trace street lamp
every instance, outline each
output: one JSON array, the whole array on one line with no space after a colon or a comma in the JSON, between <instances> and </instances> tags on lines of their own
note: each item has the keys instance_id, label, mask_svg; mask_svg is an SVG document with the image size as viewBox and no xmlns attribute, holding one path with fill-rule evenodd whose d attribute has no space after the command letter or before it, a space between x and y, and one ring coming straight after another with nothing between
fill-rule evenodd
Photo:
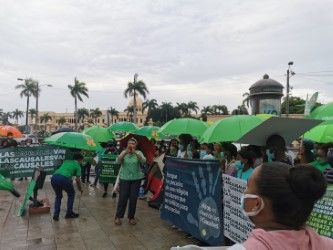
<instances>
[{"instance_id":1,"label":"street lamp","mask_svg":"<svg viewBox=\"0 0 333 250\"><path fill-rule=\"evenodd\" d=\"M288 64L287 75L286 92L286 117L289 117L289 95L290 89L289 80L291 76L295 75L295 74L291 69L290 71L290 67L294 64L293 61L290 61Z\"/></svg>"},{"instance_id":2,"label":"street lamp","mask_svg":"<svg viewBox=\"0 0 333 250\"><path fill-rule=\"evenodd\" d=\"M36 125L36 129L38 126L38 115L39 101L38 103L39 99L40 87L46 86L47 87L53 87L53 85L51 84L44 84L40 85L38 81L36 81L36 123L35 121ZM17 78L18 81L24 81L28 79Z\"/></svg>"}]
</instances>

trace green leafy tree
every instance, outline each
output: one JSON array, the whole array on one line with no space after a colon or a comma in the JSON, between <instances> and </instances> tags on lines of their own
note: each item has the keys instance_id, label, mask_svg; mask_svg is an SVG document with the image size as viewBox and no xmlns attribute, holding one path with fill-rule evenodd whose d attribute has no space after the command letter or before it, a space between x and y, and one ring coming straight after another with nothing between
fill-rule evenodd
<instances>
[{"instance_id":1,"label":"green leafy tree","mask_svg":"<svg viewBox=\"0 0 333 250\"><path fill-rule=\"evenodd\" d=\"M19 118L23 117L24 115L23 111L21 111L17 109L15 109L12 113L12 116L15 120L17 125L18 123Z\"/></svg>"},{"instance_id":2,"label":"green leafy tree","mask_svg":"<svg viewBox=\"0 0 333 250\"><path fill-rule=\"evenodd\" d=\"M82 102L83 102L83 96L89 98L88 92L88 88L86 87L86 83L82 82L81 82L75 77L73 85L68 85L68 87L70 91L70 93L74 99L75 111L74 115L75 119L74 118L75 124L75 129L77 129L78 121L78 113L77 115L78 107L78 100Z\"/></svg>"},{"instance_id":3,"label":"green leafy tree","mask_svg":"<svg viewBox=\"0 0 333 250\"><path fill-rule=\"evenodd\" d=\"M197 104L197 102L190 101L187 103L187 107L189 111L190 114L191 112L192 110L196 115L198 112L199 108Z\"/></svg>"},{"instance_id":4,"label":"green leafy tree","mask_svg":"<svg viewBox=\"0 0 333 250\"><path fill-rule=\"evenodd\" d=\"M37 113L36 109L32 109L34 108L30 109L29 108L29 112L31 121L33 120Z\"/></svg>"},{"instance_id":5,"label":"green leafy tree","mask_svg":"<svg viewBox=\"0 0 333 250\"><path fill-rule=\"evenodd\" d=\"M233 110L231 114L234 115L247 115L249 114L247 108L243 105L238 106L236 109Z\"/></svg>"},{"instance_id":6,"label":"green leafy tree","mask_svg":"<svg viewBox=\"0 0 333 250\"><path fill-rule=\"evenodd\" d=\"M78 123L82 122L81 123L83 124L85 118L88 117L89 117L90 114L88 109L84 108L81 108L77 110L77 115Z\"/></svg>"},{"instance_id":7,"label":"green leafy tree","mask_svg":"<svg viewBox=\"0 0 333 250\"><path fill-rule=\"evenodd\" d=\"M129 106L123 111L126 112L127 112L127 116L128 116L131 122L134 122L134 114L135 110L134 112L135 108L133 106Z\"/></svg>"},{"instance_id":8,"label":"green leafy tree","mask_svg":"<svg viewBox=\"0 0 333 250\"><path fill-rule=\"evenodd\" d=\"M152 111L157 109L158 108L158 104L156 100L157 99L150 99L152 100L147 100L143 103L142 112L143 114L146 109L147 109L147 114L145 124L147 124L147 123L151 117L151 113Z\"/></svg>"},{"instance_id":9,"label":"green leafy tree","mask_svg":"<svg viewBox=\"0 0 333 250\"><path fill-rule=\"evenodd\" d=\"M40 122L45 124L45 129L46 131L46 126L49 121L53 119L52 118L49 114L50 113L44 113L40 118Z\"/></svg>"},{"instance_id":10,"label":"green leafy tree","mask_svg":"<svg viewBox=\"0 0 333 250\"><path fill-rule=\"evenodd\" d=\"M108 126L110 126L110 117L111 119L112 124L113 122L113 117L117 117L118 120L119 116L119 110L118 112L115 108L111 108L107 110Z\"/></svg>"},{"instance_id":11,"label":"green leafy tree","mask_svg":"<svg viewBox=\"0 0 333 250\"><path fill-rule=\"evenodd\" d=\"M21 90L20 95L21 98L25 97L27 98L26 111L26 127L28 124L28 117L30 101L30 97L36 95L37 90L37 86L36 81L30 78L29 79L25 79L23 84L17 84L15 88Z\"/></svg>"},{"instance_id":12,"label":"green leafy tree","mask_svg":"<svg viewBox=\"0 0 333 250\"><path fill-rule=\"evenodd\" d=\"M13 112L5 112L1 111L0 115L1 123L5 125L10 125L10 119L13 118L12 113Z\"/></svg>"},{"instance_id":13,"label":"green leafy tree","mask_svg":"<svg viewBox=\"0 0 333 250\"><path fill-rule=\"evenodd\" d=\"M201 111L201 117L203 121L207 121L207 118L208 114L212 114L213 112L212 107L210 106L204 106Z\"/></svg>"},{"instance_id":14,"label":"green leafy tree","mask_svg":"<svg viewBox=\"0 0 333 250\"><path fill-rule=\"evenodd\" d=\"M57 120L57 124L61 127L66 123L66 118L63 116L62 116Z\"/></svg>"},{"instance_id":15,"label":"green leafy tree","mask_svg":"<svg viewBox=\"0 0 333 250\"><path fill-rule=\"evenodd\" d=\"M130 97L128 96L133 96L133 102L134 110L133 115L134 121L136 124L137 118L137 103L136 101L137 95L141 95L145 100L148 93L149 95L149 92L146 85L142 80L138 80L138 74L135 74L134 77L134 81L132 82L128 82L128 85L124 92L125 99L126 98Z\"/></svg>"},{"instance_id":16,"label":"green leafy tree","mask_svg":"<svg viewBox=\"0 0 333 250\"><path fill-rule=\"evenodd\" d=\"M97 124L98 118L102 116L102 113L100 109L98 108L94 108L96 109L91 109L90 112L90 116L94 121L95 124Z\"/></svg>"}]
</instances>

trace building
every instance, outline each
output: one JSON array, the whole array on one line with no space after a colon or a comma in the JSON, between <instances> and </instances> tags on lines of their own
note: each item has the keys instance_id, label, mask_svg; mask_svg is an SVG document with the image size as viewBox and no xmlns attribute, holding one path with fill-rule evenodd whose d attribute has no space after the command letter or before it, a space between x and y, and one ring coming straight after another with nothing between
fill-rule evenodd
<instances>
[{"instance_id":1,"label":"building","mask_svg":"<svg viewBox=\"0 0 333 250\"><path fill-rule=\"evenodd\" d=\"M39 121L38 127L46 130L47 131L53 131L61 127L74 128L75 126L75 122L74 113L64 112L66 113L61 113L50 111L45 111L43 112L39 112L39 118L43 116L46 112L51 118L46 124ZM107 110L101 110L102 114L99 118L93 119L91 117L87 117L82 121L80 121L78 126L81 128L86 127L93 125L98 125L106 127L108 126L108 121L111 124L119 122L128 121L132 121L134 115L125 111L119 112L118 117L114 117L108 116ZM136 98L137 106L137 118L136 125L140 127L144 125L147 117L147 111L143 111L143 102L141 98L137 96ZM30 115L28 122L32 128L36 123L35 118L31 119ZM127 109L133 106L133 99L131 99L127 105ZM60 118L64 118L65 123L61 125L58 122Z\"/></svg>"}]
</instances>

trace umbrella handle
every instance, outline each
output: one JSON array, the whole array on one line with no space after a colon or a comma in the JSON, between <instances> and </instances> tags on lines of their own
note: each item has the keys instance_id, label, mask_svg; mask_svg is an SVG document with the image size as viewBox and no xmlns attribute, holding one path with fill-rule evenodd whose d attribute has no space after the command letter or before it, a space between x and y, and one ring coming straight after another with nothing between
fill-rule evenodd
<instances>
[{"instance_id":1,"label":"umbrella handle","mask_svg":"<svg viewBox=\"0 0 333 250\"><path fill-rule=\"evenodd\" d=\"M18 190L17 192L15 189L9 191L16 197L19 198L21 196L19 192L18 194Z\"/></svg>"}]
</instances>

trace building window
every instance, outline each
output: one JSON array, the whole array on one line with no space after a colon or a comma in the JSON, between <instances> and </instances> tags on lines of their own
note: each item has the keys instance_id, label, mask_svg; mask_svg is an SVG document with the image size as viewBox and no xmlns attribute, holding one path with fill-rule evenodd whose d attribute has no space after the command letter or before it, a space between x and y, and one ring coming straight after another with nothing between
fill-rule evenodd
<instances>
[{"instance_id":1,"label":"building window","mask_svg":"<svg viewBox=\"0 0 333 250\"><path fill-rule=\"evenodd\" d=\"M141 124L143 122L141 117L140 122Z\"/></svg>"},{"instance_id":2,"label":"building window","mask_svg":"<svg viewBox=\"0 0 333 250\"><path fill-rule=\"evenodd\" d=\"M102 122L105 123L105 119L103 119Z\"/></svg>"}]
</instances>

